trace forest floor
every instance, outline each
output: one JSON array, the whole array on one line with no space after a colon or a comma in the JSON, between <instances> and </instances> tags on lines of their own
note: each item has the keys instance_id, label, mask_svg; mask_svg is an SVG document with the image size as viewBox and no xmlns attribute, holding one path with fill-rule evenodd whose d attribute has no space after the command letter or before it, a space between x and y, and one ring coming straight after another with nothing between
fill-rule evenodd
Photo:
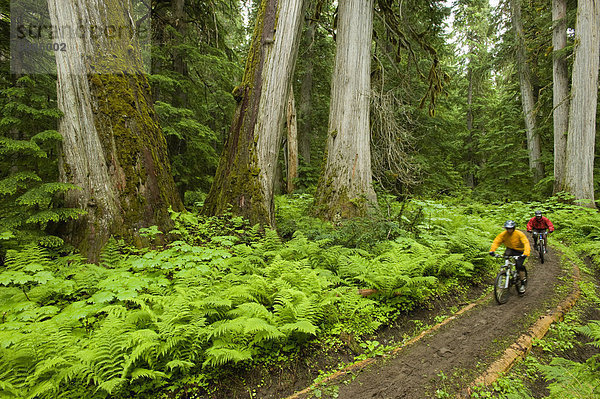
<instances>
[{"instance_id":1,"label":"forest floor","mask_svg":"<svg viewBox=\"0 0 600 399\"><path fill-rule=\"evenodd\" d=\"M462 396L475 380L480 375L543 315L548 314L573 290L572 267L569 261L561 264L562 255L555 249L549 248L545 263L541 264L532 247L532 255L526 263L529 272L527 293L520 298L513 289L507 304L498 305L490 292L492 281L472 293L469 301L460 301L447 298L434 306L408 315L394 325L381 331L374 339L385 344L395 346L394 350L358 363L354 360L357 352L349 345L326 354L316 353L310 354L285 368L233 376L215 390L220 393L210 398L295 398L340 398L344 399L381 398L389 399L402 398L412 399ZM418 336L417 326L436 325L444 318L448 319L444 324L405 345L407 335ZM312 383L322 370L333 370L338 365L338 373L331 372L319 385ZM540 396L547 393L545 386L539 386ZM457 310L466 308L462 313Z\"/></svg>"}]
</instances>

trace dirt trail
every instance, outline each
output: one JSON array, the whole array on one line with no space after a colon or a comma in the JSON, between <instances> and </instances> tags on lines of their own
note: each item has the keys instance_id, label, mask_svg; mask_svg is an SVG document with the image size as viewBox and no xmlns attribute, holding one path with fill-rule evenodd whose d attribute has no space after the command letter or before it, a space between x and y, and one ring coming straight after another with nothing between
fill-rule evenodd
<instances>
[{"instance_id":1,"label":"dirt trail","mask_svg":"<svg viewBox=\"0 0 600 399\"><path fill-rule=\"evenodd\" d=\"M343 399L382 398L388 399L405 398L409 399L434 398L437 389L456 393L464 389L495 360L499 357L504 349L513 342L532 325L540 314L545 314L557 304L567 293L557 293L557 288L564 273L560 265L560 254L550 247L546 262L542 265L534 252L527 263L529 278L527 293L519 298L513 290L508 304L498 306L492 297L443 326L435 332L404 348L392 356L377 361L358 371L354 371L329 383L330 386L337 385L339 390L338 397ZM327 389L321 386L322 398L327 397ZM310 394L300 396L306 398L315 397Z\"/></svg>"}]
</instances>

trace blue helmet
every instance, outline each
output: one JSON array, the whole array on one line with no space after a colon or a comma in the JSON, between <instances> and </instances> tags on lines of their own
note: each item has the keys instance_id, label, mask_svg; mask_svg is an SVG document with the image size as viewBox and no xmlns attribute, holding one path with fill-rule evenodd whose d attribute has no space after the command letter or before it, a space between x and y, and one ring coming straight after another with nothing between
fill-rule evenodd
<instances>
[{"instance_id":1,"label":"blue helmet","mask_svg":"<svg viewBox=\"0 0 600 399\"><path fill-rule=\"evenodd\" d=\"M516 226L516 222L512 220L507 220L504 224L504 228L507 229L515 228Z\"/></svg>"}]
</instances>

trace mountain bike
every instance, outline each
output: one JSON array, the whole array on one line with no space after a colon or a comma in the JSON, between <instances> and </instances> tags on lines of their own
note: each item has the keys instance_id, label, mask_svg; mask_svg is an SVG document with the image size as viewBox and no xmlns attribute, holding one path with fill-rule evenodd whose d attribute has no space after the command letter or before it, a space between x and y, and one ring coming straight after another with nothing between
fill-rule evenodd
<instances>
[{"instance_id":1,"label":"mountain bike","mask_svg":"<svg viewBox=\"0 0 600 399\"><path fill-rule=\"evenodd\" d=\"M544 257L546 252L545 238L547 234L547 232L540 233L540 232L535 231L531 234L533 235L534 246L537 242L537 250L539 255L540 261L543 265L544 261Z\"/></svg>"},{"instance_id":2,"label":"mountain bike","mask_svg":"<svg viewBox=\"0 0 600 399\"><path fill-rule=\"evenodd\" d=\"M503 304L508 302L510 287L514 285L517 293L521 297L524 293L519 293L519 288L522 283L526 289L527 283L527 272L525 269L525 281L521 282L518 277L518 273L516 269L516 262L519 256L509 256L496 254L495 257L500 258L504 258L505 262L501 267L494 281L494 297L498 304Z\"/></svg>"}]
</instances>

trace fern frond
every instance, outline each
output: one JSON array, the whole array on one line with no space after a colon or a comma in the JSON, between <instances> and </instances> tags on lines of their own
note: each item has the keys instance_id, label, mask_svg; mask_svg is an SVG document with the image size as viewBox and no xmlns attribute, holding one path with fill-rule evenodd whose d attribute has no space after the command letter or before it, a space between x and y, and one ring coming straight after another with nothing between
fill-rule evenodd
<instances>
[{"instance_id":1,"label":"fern frond","mask_svg":"<svg viewBox=\"0 0 600 399\"><path fill-rule=\"evenodd\" d=\"M537 365L542 372L547 380L553 381L549 386L551 397L562 398L591 398L597 396L597 388L600 382L598 375L596 370L586 363L581 364L570 360L557 357L553 359L549 365Z\"/></svg>"},{"instance_id":2,"label":"fern frond","mask_svg":"<svg viewBox=\"0 0 600 399\"><path fill-rule=\"evenodd\" d=\"M234 317L241 317L243 316L253 318L259 318L267 321L271 321L274 315L263 305L259 303L253 302L247 302L239 305L236 308L229 311L228 314Z\"/></svg>"},{"instance_id":3,"label":"fern frond","mask_svg":"<svg viewBox=\"0 0 600 399\"><path fill-rule=\"evenodd\" d=\"M265 236L261 242L262 246L262 250L265 252L271 251L275 251L281 248L282 244L281 240L276 230L272 229L267 229L265 232Z\"/></svg>"},{"instance_id":4,"label":"fern frond","mask_svg":"<svg viewBox=\"0 0 600 399\"><path fill-rule=\"evenodd\" d=\"M115 268L120 263L123 258L123 256L120 251L120 246L116 239L112 236L111 236L101 251L100 258L100 264L108 268Z\"/></svg>"},{"instance_id":5,"label":"fern frond","mask_svg":"<svg viewBox=\"0 0 600 399\"><path fill-rule=\"evenodd\" d=\"M195 366L195 363L178 359L174 359L166 363L165 367L172 371L175 369L179 369L185 372L186 371Z\"/></svg>"},{"instance_id":6,"label":"fern frond","mask_svg":"<svg viewBox=\"0 0 600 399\"><path fill-rule=\"evenodd\" d=\"M577 330L588 337L593 340L590 344L600 349L600 321L590 321L589 323L581 327L577 328Z\"/></svg>"},{"instance_id":7,"label":"fern frond","mask_svg":"<svg viewBox=\"0 0 600 399\"><path fill-rule=\"evenodd\" d=\"M111 395L119 390L122 386L126 384L126 380L122 378L113 378L111 379L103 382L99 384L97 389L95 390L97 391L101 390Z\"/></svg>"},{"instance_id":8,"label":"fern frond","mask_svg":"<svg viewBox=\"0 0 600 399\"><path fill-rule=\"evenodd\" d=\"M293 332L298 332L311 335L315 335L318 331L318 327L314 325L307 320L302 320L297 322L284 324L280 328L280 330L288 333L288 335Z\"/></svg>"},{"instance_id":9,"label":"fern frond","mask_svg":"<svg viewBox=\"0 0 600 399\"><path fill-rule=\"evenodd\" d=\"M145 378L153 380L156 380L168 377L165 373L159 371L142 368L136 368L131 374L131 380L132 382L138 380L136 379Z\"/></svg>"},{"instance_id":10,"label":"fern frond","mask_svg":"<svg viewBox=\"0 0 600 399\"><path fill-rule=\"evenodd\" d=\"M0 392L8 393L10 395L17 398L25 396L24 392L21 390L17 388L12 384L8 382L1 379L0 380Z\"/></svg>"},{"instance_id":11,"label":"fern frond","mask_svg":"<svg viewBox=\"0 0 600 399\"><path fill-rule=\"evenodd\" d=\"M230 362L235 362L235 363L251 359L252 355L251 350L245 347L237 346L233 346L230 344L220 341L216 341L211 347L205 351L206 359L203 365L209 365L215 367L217 367Z\"/></svg>"},{"instance_id":12,"label":"fern frond","mask_svg":"<svg viewBox=\"0 0 600 399\"><path fill-rule=\"evenodd\" d=\"M209 339L220 338L226 336L243 336L245 331L245 327L246 317L239 317L231 320L221 320L214 323L210 325L211 332L208 337Z\"/></svg>"}]
</instances>

